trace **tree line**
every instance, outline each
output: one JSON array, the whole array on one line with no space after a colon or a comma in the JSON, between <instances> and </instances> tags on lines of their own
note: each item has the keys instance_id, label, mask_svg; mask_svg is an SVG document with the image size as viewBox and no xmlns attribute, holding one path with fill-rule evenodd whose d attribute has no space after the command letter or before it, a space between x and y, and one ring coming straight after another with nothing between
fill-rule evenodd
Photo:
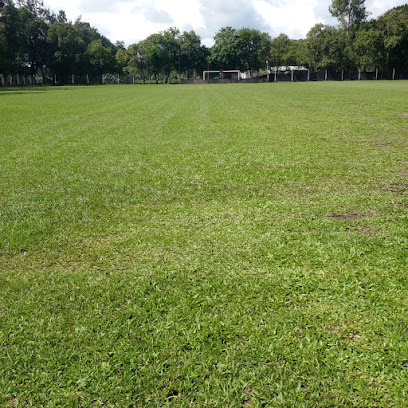
<instances>
[{"instance_id":1,"label":"tree line","mask_svg":"<svg viewBox=\"0 0 408 408\"><path fill-rule=\"evenodd\" d=\"M161 32L153 34L141 41L126 48L123 42L113 43L88 23L79 18L73 22L68 20L63 10L56 14L47 9L41 0L0 0L0 75L40 75L45 77L111 73L136 75L142 79L163 77L167 83L171 74L186 78L194 78L204 70L235 69L258 72L265 69L267 64L272 67L291 66L300 66L317 71L322 70L351 72L355 70L408 71L408 4L392 8L377 19L370 19L363 0L332 0L329 12L338 19L338 27L318 24L311 28L305 39L293 40L283 33L273 39L268 33L254 29L223 27L214 35L214 44L211 48L203 45L200 37L192 30L183 32L173 27Z\"/></svg>"}]
</instances>

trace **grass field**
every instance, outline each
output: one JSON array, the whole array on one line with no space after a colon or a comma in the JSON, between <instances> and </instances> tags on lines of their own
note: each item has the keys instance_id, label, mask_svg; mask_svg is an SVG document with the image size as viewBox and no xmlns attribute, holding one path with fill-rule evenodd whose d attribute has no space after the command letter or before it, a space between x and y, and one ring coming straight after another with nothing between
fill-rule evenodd
<instances>
[{"instance_id":1,"label":"grass field","mask_svg":"<svg viewBox=\"0 0 408 408\"><path fill-rule=\"evenodd\" d=\"M276 407L408 407L408 119L398 115L408 111L408 82L365 82L238 85L73 87L0 90L0 406L11 407Z\"/></svg>"}]
</instances>

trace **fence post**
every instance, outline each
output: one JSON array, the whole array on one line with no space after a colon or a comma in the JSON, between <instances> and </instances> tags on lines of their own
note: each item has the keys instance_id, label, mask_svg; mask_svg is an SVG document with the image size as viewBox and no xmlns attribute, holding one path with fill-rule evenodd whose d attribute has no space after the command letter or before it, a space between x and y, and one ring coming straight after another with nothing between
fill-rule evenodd
<instances>
[{"instance_id":1,"label":"fence post","mask_svg":"<svg viewBox=\"0 0 408 408\"><path fill-rule=\"evenodd\" d=\"M135 77L133 75L133 86L135 83Z\"/></svg>"},{"instance_id":2,"label":"fence post","mask_svg":"<svg viewBox=\"0 0 408 408\"><path fill-rule=\"evenodd\" d=\"M267 81L269 84L270 80L270 73L269 60L266 61L267 75ZM194 71L193 77L195 80L195 69Z\"/></svg>"},{"instance_id":3,"label":"fence post","mask_svg":"<svg viewBox=\"0 0 408 408\"><path fill-rule=\"evenodd\" d=\"M294 82L294 72L295 71L291 70L291 82Z\"/></svg>"},{"instance_id":4,"label":"fence post","mask_svg":"<svg viewBox=\"0 0 408 408\"><path fill-rule=\"evenodd\" d=\"M392 79L395 80L395 76L396 72L395 68L393 68L393 72Z\"/></svg>"},{"instance_id":5,"label":"fence post","mask_svg":"<svg viewBox=\"0 0 408 408\"><path fill-rule=\"evenodd\" d=\"M3 88L5 85L4 77L5 76L1 75L1 82Z\"/></svg>"},{"instance_id":6,"label":"fence post","mask_svg":"<svg viewBox=\"0 0 408 408\"><path fill-rule=\"evenodd\" d=\"M344 81L344 69L342 69L341 74L341 81Z\"/></svg>"},{"instance_id":7,"label":"fence post","mask_svg":"<svg viewBox=\"0 0 408 408\"><path fill-rule=\"evenodd\" d=\"M274 82L277 82L277 68L276 66L275 71Z\"/></svg>"},{"instance_id":8,"label":"fence post","mask_svg":"<svg viewBox=\"0 0 408 408\"><path fill-rule=\"evenodd\" d=\"M310 69L308 69L307 80L309 83L310 81Z\"/></svg>"},{"instance_id":9,"label":"fence post","mask_svg":"<svg viewBox=\"0 0 408 408\"><path fill-rule=\"evenodd\" d=\"M117 83L118 84L120 84L120 74L118 74Z\"/></svg>"},{"instance_id":10,"label":"fence post","mask_svg":"<svg viewBox=\"0 0 408 408\"><path fill-rule=\"evenodd\" d=\"M378 80L378 68L376 68L376 75L375 79Z\"/></svg>"},{"instance_id":11,"label":"fence post","mask_svg":"<svg viewBox=\"0 0 408 408\"><path fill-rule=\"evenodd\" d=\"M359 70L358 77L359 82L361 79L361 70Z\"/></svg>"},{"instance_id":12,"label":"fence post","mask_svg":"<svg viewBox=\"0 0 408 408\"><path fill-rule=\"evenodd\" d=\"M329 80L328 79L328 71L326 68L325 75L325 81Z\"/></svg>"}]
</instances>

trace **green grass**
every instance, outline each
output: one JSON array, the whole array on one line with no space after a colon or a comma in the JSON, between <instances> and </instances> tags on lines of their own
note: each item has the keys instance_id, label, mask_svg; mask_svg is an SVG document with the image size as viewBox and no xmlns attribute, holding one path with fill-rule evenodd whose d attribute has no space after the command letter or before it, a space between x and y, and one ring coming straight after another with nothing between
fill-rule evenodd
<instances>
[{"instance_id":1,"label":"green grass","mask_svg":"<svg viewBox=\"0 0 408 408\"><path fill-rule=\"evenodd\" d=\"M0 93L0 403L4 407L242 407L408 407L408 119L397 115L408 110L408 82L368 82L185 86L127 86L2 89Z\"/></svg>"}]
</instances>

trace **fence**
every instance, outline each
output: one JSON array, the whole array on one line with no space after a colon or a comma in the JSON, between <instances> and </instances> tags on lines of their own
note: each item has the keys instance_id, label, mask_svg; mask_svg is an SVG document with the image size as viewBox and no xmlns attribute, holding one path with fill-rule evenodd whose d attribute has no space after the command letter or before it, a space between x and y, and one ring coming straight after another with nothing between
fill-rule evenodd
<instances>
[{"instance_id":1,"label":"fence","mask_svg":"<svg viewBox=\"0 0 408 408\"><path fill-rule=\"evenodd\" d=\"M292 70L294 71L282 72L272 72L268 75L253 78L241 79L239 83L251 83L274 82L296 82L319 81L334 81L357 80L408 80L408 72L399 72L395 70L391 72L382 72L378 71L374 72L367 72L359 71L347 73L343 71L339 72L322 71L316 72L305 70ZM206 84L223 83L237 83L238 79L210 79L205 81ZM181 84L194 84L203 83L203 80L197 80L181 80Z\"/></svg>"},{"instance_id":2,"label":"fence","mask_svg":"<svg viewBox=\"0 0 408 408\"><path fill-rule=\"evenodd\" d=\"M26 86L30 86L41 85L43 84L43 78L35 75L4 75L0 74L0 87Z\"/></svg>"},{"instance_id":3,"label":"fence","mask_svg":"<svg viewBox=\"0 0 408 408\"><path fill-rule=\"evenodd\" d=\"M116 84L140 84L144 83L159 84L164 83L165 79L164 76L158 76L157 79L152 77L148 78L143 78L140 76L134 76L122 74L111 74L95 75L89 74L73 75L55 75L51 77L32 75L6 75L0 74L0 87L34 86L35 85L51 85L55 86L68 85L93 85ZM179 81L172 77L170 83L179 83Z\"/></svg>"},{"instance_id":4,"label":"fence","mask_svg":"<svg viewBox=\"0 0 408 408\"><path fill-rule=\"evenodd\" d=\"M120 74L113 74L93 75L89 74L73 75L55 75L52 77L45 77L34 75L6 75L0 74L0 87L34 86L39 85L90 85L121 84L164 83L164 76L159 76L157 78L143 78L139 76L135 76ZM324 71L314 72L306 70L296 70L287 72L271 72L269 76L265 75L253 78L241 79L241 83L283 82L329 81L334 81L351 80L355 81L362 80L408 80L408 72L401 72L394 70L391 72L368 72L358 71L349 73ZM203 83L203 79L179 79L173 76L170 80L170 83L192 84L199 84ZM210 79L204 82L208 84L217 83L236 83L238 79Z\"/></svg>"}]
</instances>

